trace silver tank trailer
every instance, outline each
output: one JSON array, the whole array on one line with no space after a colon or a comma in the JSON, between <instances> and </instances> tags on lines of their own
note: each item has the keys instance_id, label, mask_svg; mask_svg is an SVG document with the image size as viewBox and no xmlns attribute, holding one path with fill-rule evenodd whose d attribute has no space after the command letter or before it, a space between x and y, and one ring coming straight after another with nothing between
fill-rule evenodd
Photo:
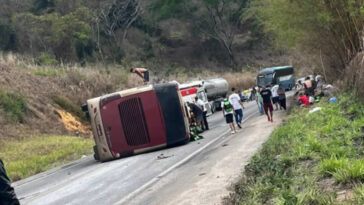
<instances>
[{"instance_id":1,"label":"silver tank trailer","mask_svg":"<svg viewBox=\"0 0 364 205\"><path fill-rule=\"evenodd\" d=\"M228 83L225 79L221 78L215 78L213 79L207 79L203 81L203 86L202 86L205 90L208 100L210 103L212 112L215 112L215 110L220 110L221 108L221 103L226 96L228 92Z\"/></svg>"},{"instance_id":2,"label":"silver tank trailer","mask_svg":"<svg viewBox=\"0 0 364 205\"><path fill-rule=\"evenodd\" d=\"M225 98L228 92L228 83L225 79L221 78L217 78L213 79L210 79L204 80L203 86L209 100L214 100L220 98Z\"/></svg>"}]
</instances>

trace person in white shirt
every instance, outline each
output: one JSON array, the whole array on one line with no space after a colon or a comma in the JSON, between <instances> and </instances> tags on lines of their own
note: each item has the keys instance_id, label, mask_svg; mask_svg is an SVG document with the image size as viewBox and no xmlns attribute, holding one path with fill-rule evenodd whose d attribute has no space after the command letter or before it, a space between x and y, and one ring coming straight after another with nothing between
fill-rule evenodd
<instances>
[{"instance_id":1,"label":"person in white shirt","mask_svg":"<svg viewBox=\"0 0 364 205\"><path fill-rule=\"evenodd\" d=\"M243 117L243 113L242 108L243 110L244 106L238 94L236 89L234 88L231 89L232 91L234 93L229 96L229 101L233 107L235 112L235 119L238 127L241 128L241 124Z\"/></svg>"},{"instance_id":2,"label":"person in white shirt","mask_svg":"<svg viewBox=\"0 0 364 205\"><path fill-rule=\"evenodd\" d=\"M275 84L271 83L271 89L272 97L272 101L276 108L275 110L278 110L278 106L279 100L278 90L279 86L277 85L273 85Z\"/></svg>"},{"instance_id":3,"label":"person in white shirt","mask_svg":"<svg viewBox=\"0 0 364 205\"><path fill-rule=\"evenodd\" d=\"M196 105L200 107L203 112L203 118L202 129L205 130L209 130L209 128L207 120L207 109L204 102L196 96L195 99Z\"/></svg>"}]
</instances>

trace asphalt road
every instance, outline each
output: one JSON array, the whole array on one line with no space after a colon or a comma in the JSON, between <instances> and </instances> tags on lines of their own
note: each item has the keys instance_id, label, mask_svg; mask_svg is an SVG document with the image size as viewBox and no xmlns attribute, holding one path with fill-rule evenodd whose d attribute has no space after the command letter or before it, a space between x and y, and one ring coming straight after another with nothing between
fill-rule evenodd
<instances>
[{"instance_id":1,"label":"asphalt road","mask_svg":"<svg viewBox=\"0 0 364 205\"><path fill-rule=\"evenodd\" d=\"M193 178L185 178L193 172L197 172L197 176L201 174L196 166L200 164L213 164L218 162L218 156L213 155L225 146L216 146L222 144L234 136L230 134L229 129L225 122L221 112L218 112L208 118L210 126L210 130L203 133L204 139L189 143L185 145L143 154L104 163L96 162L90 155L79 160L61 167L51 170L17 182L13 183L18 197L22 204L42 205L43 204L61 205L68 204L93 204L97 205L104 204L168 204L163 200L164 196L157 193L163 193L172 198L174 194L178 195L184 189L190 189L185 183ZM255 102L245 104L246 108L244 111L244 124L259 116ZM180 184L178 189L169 184L177 184L178 179ZM229 152L224 152L224 155L229 154Z\"/></svg>"}]
</instances>

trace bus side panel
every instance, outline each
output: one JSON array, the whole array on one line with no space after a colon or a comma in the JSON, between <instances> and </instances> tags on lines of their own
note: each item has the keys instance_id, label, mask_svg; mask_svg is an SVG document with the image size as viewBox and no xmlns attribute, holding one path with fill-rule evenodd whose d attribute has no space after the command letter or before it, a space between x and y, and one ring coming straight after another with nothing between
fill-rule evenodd
<instances>
[{"instance_id":1,"label":"bus side panel","mask_svg":"<svg viewBox=\"0 0 364 205\"><path fill-rule=\"evenodd\" d=\"M118 153L122 156L128 153L131 153L135 150L166 144L166 133L163 118L156 94L153 90L123 97L103 105L101 109L103 123L105 131L110 139L110 149L114 154Z\"/></svg>"},{"instance_id":2,"label":"bus side panel","mask_svg":"<svg viewBox=\"0 0 364 205\"><path fill-rule=\"evenodd\" d=\"M176 84L170 83L168 84L163 84L155 85L154 88L158 98L163 114L166 127L167 139L167 146L172 145L183 142L189 138L188 134L186 131L186 127L181 103L180 102L180 98L178 92L178 88Z\"/></svg>"}]
</instances>

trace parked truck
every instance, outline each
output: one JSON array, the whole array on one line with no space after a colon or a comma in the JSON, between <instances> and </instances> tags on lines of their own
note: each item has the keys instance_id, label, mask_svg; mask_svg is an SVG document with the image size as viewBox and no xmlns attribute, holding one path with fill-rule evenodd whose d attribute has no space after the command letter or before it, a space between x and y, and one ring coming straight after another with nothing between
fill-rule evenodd
<instances>
[{"instance_id":1,"label":"parked truck","mask_svg":"<svg viewBox=\"0 0 364 205\"><path fill-rule=\"evenodd\" d=\"M182 95L183 99L187 102L193 102L195 97L196 96L204 102L207 109L207 116L213 113L217 110L221 110L221 103L226 96L227 95L229 86L227 81L222 78L210 78L212 79L207 79L194 81L182 84L179 85Z\"/></svg>"},{"instance_id":2,"label":"parked truck","mask_svg":"<svg viewBox=\"0 0 364 205\"><path fill-rule=\"evenodd\" d=\"M183 83L185 84L180 84L179 87L183 100L187 103L187 102L194 103L195 101L195 97L197 97L204 102L204 105L207 110L207 115L211 115L212 113L211 105L210 104L207 98L207 96L205 90L202 86L202 81L191 81L193 82Z\"/></svg>"},{"instance_id":3,"label":"parked truck","mask_svg":"<svg viewBox=\"0 0 364 205\"><path fill-rule=\"evenodd\" d=\"M96 145L94 148L94 156L96 160L105 161L128 156L136 154L179 144L187 143L190 138L188 121L184 107L184 104L177 83L167 83L165 84L149 85L117 92L88 100L86 105L82 108L89 116Z\"/></svg>"},{"instance_id":4,"label":"parked truck","mask_svg":"<svg viewBox=\"0 0 364 205\"><path fill-rule=\"evenodd\" d=\"M202 87L204 88L207 98L210 103L212 113L213 112L217 110L221 110L221 103L227 95L229 86L227 81L225 79L221 78L210 78L212 79L207 79L202 81Z\"/></svg>"}]
</instances>

